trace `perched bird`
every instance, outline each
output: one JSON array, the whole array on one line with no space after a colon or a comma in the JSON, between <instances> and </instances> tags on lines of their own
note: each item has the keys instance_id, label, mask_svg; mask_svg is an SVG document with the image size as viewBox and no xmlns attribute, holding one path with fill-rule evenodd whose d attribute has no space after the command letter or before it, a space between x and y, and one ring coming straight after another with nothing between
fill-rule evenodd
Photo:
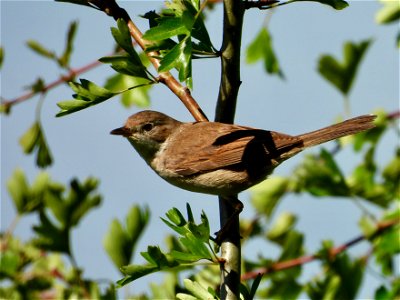
<instances>
[{"instance_id":1,"label":"perched bird","mask_svg":"<svg viewBox=\"0 0 400 300\"><path fill-rule=\"evenodd\" d=\"M154 111L142 111L129 117L124 126L111 131L111 134L125 137L153 170L166 181L176 186L190 191L230 197L266 179L279 164L307 148L345 136L355 134L373 128L374 115L364 115L308 133L293 136L277 132L236 125L213 122L180 122L162 113Z\"/></svg>"}]
</instances>

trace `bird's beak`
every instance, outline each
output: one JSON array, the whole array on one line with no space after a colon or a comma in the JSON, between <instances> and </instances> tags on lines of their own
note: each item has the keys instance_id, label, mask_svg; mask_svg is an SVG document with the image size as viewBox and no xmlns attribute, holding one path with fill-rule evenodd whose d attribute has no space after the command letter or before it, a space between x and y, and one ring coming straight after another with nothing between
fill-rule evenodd
<instances>
[{"instance_id":1,"label":"bird's beak","mask_svg":"<svg viewBox=\"0 0 400 300\"><path fill-rule=\"evenodd\" d=\"M130 134L130 130L126 127L119 127L121 128L117 128L111 131L110 134L115 135L120 135L124 137L128 137Z\"/></svg>"}]
</instances>

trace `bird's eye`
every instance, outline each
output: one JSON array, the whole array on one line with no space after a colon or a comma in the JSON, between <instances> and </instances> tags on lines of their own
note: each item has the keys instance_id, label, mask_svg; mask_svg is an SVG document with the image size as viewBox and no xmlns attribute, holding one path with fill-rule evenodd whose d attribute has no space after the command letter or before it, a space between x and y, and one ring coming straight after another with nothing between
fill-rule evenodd
<instances>
[{"instance_id":1,"label":"bird's eye","mask_svg":"<svg viewBox=\"0 0 400 300\"><path fill-rule=\"evenodd\" d=\"M146 132L151 131L153 128L153 124L149 123L147 123L142 126L142 130Z\"/></svg>"}]
</instances>

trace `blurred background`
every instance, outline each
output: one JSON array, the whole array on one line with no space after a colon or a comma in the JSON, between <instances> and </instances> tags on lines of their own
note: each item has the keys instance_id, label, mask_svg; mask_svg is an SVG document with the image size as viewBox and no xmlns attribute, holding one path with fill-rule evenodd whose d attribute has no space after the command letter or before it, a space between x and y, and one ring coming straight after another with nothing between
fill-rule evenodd
<instances>
[{"instance_id":1,"label":"blurred background","mask_svg":"<svg viewBox=\"0 0 400 300\"><path fill-rule=\"evenodd\" d=\"M372 38L373 42L367 52L350 95L351 116L369 113L381 108L389 112L399 109L399 57L395 42L398 27L376 25L375 16L381 5L374 1L352 1L349 7L341 11L315 3L296 3L267 12L254 9L246 12L243 33L243 53L267 18L275 50L286 80L265 73L262 63L247 65L243 54L242 78L235 123L292 134L298 134L317 129L332 123L345 112L342 96L317 73L317 61L321 54L330 54L339 59L343 58L342 46L347 41L357 42ZM66 184L74 175L82 180L88 176L100 178L99 192L103 195L102 205L90 213L73 233L72 242L78 264L84 268L84 276L117 280L121 278L103 249L102 240L112 219L123 219L133 203L147 205L151 211L151 221L137 248L134 263L143 263L139 253L150 245L163 244L164 236L170 232L160 219L173 206L185 212L185 204L189 202L197 218L203 209L209 218L212 230L217 231L219 227L218 203L216 197L192 193L170 186L155 174L124 139L109 135L110 130L122 125L128 116L142 109L137 107L124 108L117 97L102 104L62 118L54 118L58 111L57 102L70 99L73 92L68 86L64 85L49 92L44 102L41 117L46 137L54 157L54 164L47 170L53 179ZM35 40L59 53L64 47L66 31L70 22L76 20L79 24L71 66L80 67L110 53L115 45L109 29L116 23L100 12L82 6L46 1L1 1L1 43L5 51L5 59L1 75L1 97L9 100L24 93L24 88L40 76L48 83L63 74L58 67L33 53L25 44L27 40ZM336 244L340 244L360 234L357 222L361 213L353 202L334 198L315 198L298 195L284 198L275 215L287 210L299 216L297 228L308 236L305 242L308 254L317 251L323 239L332 239ZM24 156L18 140L34 121L38 96L12 108L11 115L1 115L1 230L8 228L15 216L15 210L6 189L6 182L16 168L23 168L31 182L39 172L32 156ZM199 60L193 63L194 83L193 95L209 118L213 118L218 91L220 67L218 59ZM151 109L161 111L181 121L192 121L192 117L174 95L162 85L157 85L150 91ZM138 16L164 4L160 1L123 1L119 4L125 8L143 32L148 28L146 21ZM216 5L213 11L208 14L206 23L214 45L218 48L221 43L222 5ZM80 76L101 85L115 72L106 64ZM386 135L378 150L376 159L384 164L389 162L396 136ZM18 224L14 233L25 241L32 235L31 226L39 221L34 217L24 217ZM262 253L274 257L274 248L254 241L242 251L247 258ZM148 282L159 281L162 276L158 274L145 277L127 287L134 293L147 290ZM379 279L369 274L363 282L360 298L370 298ZM336 157L345 170L357 164L350 152L343 151ZM301 159L301 154L280 166L274 173L287 175ZM249 191L239 195L245 206L242 218L249 218L255 213L248 203ZM311 263L303 269L304 279L318 273L319 263ZM356 254L366 250L361 243L350 250ZM323 147L332 148L334 144L328 144Z\"/></svg>"}]
</instances>

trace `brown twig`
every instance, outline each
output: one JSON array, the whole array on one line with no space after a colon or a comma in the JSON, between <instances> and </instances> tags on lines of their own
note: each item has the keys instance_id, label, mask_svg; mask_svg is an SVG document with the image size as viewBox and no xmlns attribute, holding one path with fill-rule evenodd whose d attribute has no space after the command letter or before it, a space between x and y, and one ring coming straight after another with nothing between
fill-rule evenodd
<instances>
[{"instance_id":1,"label":"brown twig","mask_svg":"<svg viewBox=\"0 0 400 300\"><path fill-rule=\"evenodd\" d=\"M290 268L302 265L317 259L319 258L318 254L311 254L294 259L286 261L276 263L269 267L261 268L257 270L253 271L247 273L242 275L241 279L244 280L254 279L259 275L263 275ZM400 224L400 219L394 219L396 220L384 221L377 224L376 230L372 236L368 236L362 235L355 238L341 245L330 250L330 257L334 258L336 256L342 252L346 250L352 246L364 240L375 237L379 235L386 230L396 225Z\"/></svg>"},{"instance_id":2,"label":"brown twig","mask_svg":"<svg viewBox=\"0 0 400 300\"><path fill-rule=\"evenodd\" d=\"M72 69L66 74L61 76L57 79L50 83L46 85L40 90L36 91L37 90L32 90L16 98L10 100L2 101L2 105L6 108L6 110L10 109L12 106L25 101L40 93L44 93L51 89L56 87L62 84L72 80L77 76L90 70L102 64L102 63L97 60L77 69Z\"/></svg>"},{"instance_id":3,"label":"brown twig","mask_svg":"<svg viewBox=\"0 0 400 300\"><path fill-rule=\"evenodd\" d=\"M387 114L387 118L391 120L395 119L399 119L400 117L400 110L398 110Z\"/></svg>"},{"instance_id":4,"label":"brown twig","mask_svg":"<svg viewBox=\"0 0 400 300\"><path fill-rule=\"evenodd\" d=\"M189 89L185 87L175 79L170 72L160 72L158 81L166 85L182 102L197 121L209 121L196 101L191 95ZM116 20L122 18L127 24L132 37L141 48L145 51L147 47L151 43L143 39L143 34L133 22L127 12L123 8L119 7L115 0L110 0L106 1L100 0L90 0L89 2ZM150 61L155 68L158 69L160 65L159 57L159 53L155 51L147 52L146 53Z\"/></svg>"}]
</instances>

